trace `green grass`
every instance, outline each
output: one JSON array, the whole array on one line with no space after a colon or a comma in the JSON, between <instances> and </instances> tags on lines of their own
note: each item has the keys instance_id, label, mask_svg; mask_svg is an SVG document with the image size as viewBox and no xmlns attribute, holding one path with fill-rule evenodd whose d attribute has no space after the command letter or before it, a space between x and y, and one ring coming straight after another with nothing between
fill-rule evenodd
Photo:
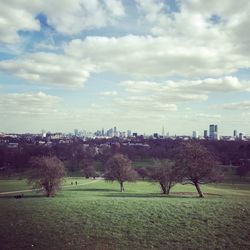
<instances>
[{"instance_id":1,"label":"green grass","mask_svg":"<svg viewBox=\"0 0 250 250\"><path fill-rule=\"evenodd\" d=\"M30 189L30 188L29 184L28 186L25 180L19 180L12 179L8 180L0 180L0 192L20 190Z\"/></svg>"},{"instance_id":2,"label":"green grass","mask_svg":"<svg viewBox=\"0 0 250 250\"><path fill-rule=\"evenodd\" d=\"M250 249L249 239L250 217L250 184L221 184L202 186L203 191L207 194L205 199L197 198L194 187L190 185L178 185L173 188L171 196L167 197L160 194L158 185L146 182L126 183L125 188L126 192L120 193L118 184L105 182L101 180L94 182L80 178L68 178L64 184L63 190L54 198L48 198L35 193L26 193L23 199L14 199L12 195L1 195L0 202L0 249L152 249L156 248L161 249ZM24 181L0 180L0 191L26 189ZM78 186L69 184L76 179Z\"/></svg>"}]
</instances>

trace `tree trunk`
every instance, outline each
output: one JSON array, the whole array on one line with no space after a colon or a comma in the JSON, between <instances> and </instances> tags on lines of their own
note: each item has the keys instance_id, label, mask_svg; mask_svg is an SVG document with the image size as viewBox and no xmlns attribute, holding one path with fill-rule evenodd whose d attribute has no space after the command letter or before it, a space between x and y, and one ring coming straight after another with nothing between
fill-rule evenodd
<instances>
[{"instance_id":1,"label":"tree trunk","mask_svg":"<svg viewBox=\"0 0 250 250\"><path fill-rule=\"evenodd\" d=\"M52 195L52 185L51 184L47 184L49 185L45 186L45 189L47 197L51 197Z\"/></svg>"},{"instance_id":2,"label":"tree trunk","mask_svg":"<svg viewBox=\"0 0 250 250\"><path fill-rule=\"evenodd\" d=\"M171 187L171 183L170 183L167 185L166 194L169 195Z\"/></svg>"},{"instance_id":3,"label":"tree trunk","mask_svg":"<svg viewBox=\"0 0 250 250\"><path fill-rule=\"evenodd\" d=\"M198 182L194 182L194 184L198 193L200 198L204 198L204 196L201 190Z\"/></svg>"},{"instance_id":4,"label":"tree trunk","mask_svg":"<svg viewBox=\"0 0 250 250\"><path fill-rule=\"evenodd\" d=\"M120 182L120 191L123 192L125 191L124 187L123 182Z\"/></svg>"},{"instance_id":5,"label":"tree trunk","mask_svg":"<svg viewBox=\"0 0 250 250\"><path fill-rule=\"evenodd\" d=\"M49 188L46 188L46 195L47 197L51 197L51 192Z\"/></svg>"},{"instance_id":6,"label":"tree trunk","mask_svg":"<svg viewBox=\"0 0 250 250\"><path fill-rule=\"evenodd\" d=\"M162 191L163 194L167 194L167 191L165 185L164 186L161 182L160 184Z\"/></svg>"}]
</instances>

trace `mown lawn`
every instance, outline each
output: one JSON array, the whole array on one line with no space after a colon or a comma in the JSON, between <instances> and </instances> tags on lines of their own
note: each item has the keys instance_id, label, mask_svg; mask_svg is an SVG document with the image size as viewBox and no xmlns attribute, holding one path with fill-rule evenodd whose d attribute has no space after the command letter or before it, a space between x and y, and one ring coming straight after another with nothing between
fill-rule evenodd
<instances>
[{"instance_id":1,"label":"mown lawn","mask_svg":"<svg viewBox=\"0 0 250 250\"><path fill-rule=\"evenodd\" d=\"M174 188L172 194L168 197L159 194L159 186L147 182L125 183L126 192L120 193L118 184L105 182L101 180L94 181L77 178L67 179L64 189L54 198L47 198L35 193L26 193L23 199L14 199L12 195L0 195L0 249L151 249L155 248L162 249L250 249L250 184L225 184L204 186L203 191L207 194L205 199L197 198L194 187L186 185L179 185ZM25 181L6 181L0 180L0 191L7 191L7 187L11 187L10 190L17 190L24 187ZM78 185L71 185L71 181L77 181Z\"/></svg>"}]
</instances>

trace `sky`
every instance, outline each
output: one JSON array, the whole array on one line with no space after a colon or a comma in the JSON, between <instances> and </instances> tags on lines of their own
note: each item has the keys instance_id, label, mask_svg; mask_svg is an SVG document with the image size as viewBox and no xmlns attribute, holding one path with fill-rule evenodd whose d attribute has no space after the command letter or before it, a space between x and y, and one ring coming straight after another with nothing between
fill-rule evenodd
<instances>
[{"instance_id":1,"label":"sky","mask_svg":"<svg viewBox=\"0 0 250 250\"><path fill-rule=\"evenodd\" d=\"M44 130L54 132L73 132L74 129L92 131L114 127L121 131L131 130L142 134L161 133L163 127L170 135L179 134L191 135L194 130L201 134L211 124L218 124L219 135L232 135L234 129L245 134L250 134L250 4L248 0L134 0L0 0L0 132L11 133L38 133Z\"/></svg>"}]
</instances>

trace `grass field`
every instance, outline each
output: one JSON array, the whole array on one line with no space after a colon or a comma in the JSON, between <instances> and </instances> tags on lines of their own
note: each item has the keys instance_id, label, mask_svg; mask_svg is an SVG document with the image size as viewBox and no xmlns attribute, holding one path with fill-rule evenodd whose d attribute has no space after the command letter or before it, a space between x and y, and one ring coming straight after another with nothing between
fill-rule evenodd
<instances>
[{"instance_id":1,"label":"grass field","mask_svg":"<svg viewBox=\"0 0 250 250\"><path fill-rule=\"evenodd\" d=\"M106 183L102 180L86 180L82 178L67 178L63 188L55 198L47 198L38 193L26 192L23 199L14 199L12 194L0 194L0 249L7 249L152 249L156 248L161 249L250 249L250 184L226 184L203 186L203 191L207 194L205 199L197 198L194 187L186 185L179 185L173 188L173 193L168 197L159 194L159 185L146 182L125 183L126 192L120 194L118 183ZM12 190L29 189L23 180L0 180L0 192ZM71 181L77 180L78 185L70 185Z\"/></svg>"}]
</instances>

